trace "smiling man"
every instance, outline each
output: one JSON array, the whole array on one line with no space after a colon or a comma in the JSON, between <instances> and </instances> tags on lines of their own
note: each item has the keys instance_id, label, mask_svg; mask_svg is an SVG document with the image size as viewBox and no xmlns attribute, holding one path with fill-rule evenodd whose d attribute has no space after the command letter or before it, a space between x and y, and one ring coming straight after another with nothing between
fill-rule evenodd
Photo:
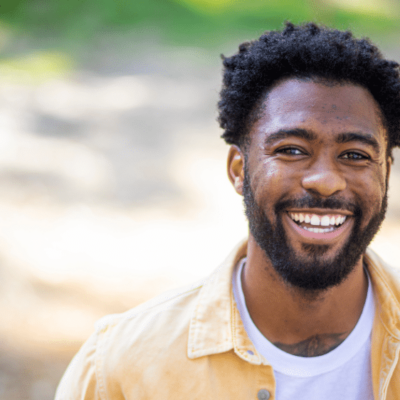
<instances>
[{"instance_id":1,"label":"smiling man","mask_svg":"<svg viewBox=\"0 0 400 400\"><path fill-rule=\"evenodd\" d=\"M56 399L128 399L185 399L334 400L393 400L400 399L400 284L396 274L367 247L383 221L387 205L387 193L393 148L400 145L400 84L398 63L386 61L369 41L354 39L350 33L322 28L312 24L297 26L288 23L282 31L266 32L259 40L241 45L238 54L224 60L224 80L219 107L223 137L230 146L228 158L228 175L237 192L243 196L250 231L248 240L239 246L222 266L203 282L156 299L124 314L105 318L71 363L58 389Z\"/></svg>"}]
</instances>

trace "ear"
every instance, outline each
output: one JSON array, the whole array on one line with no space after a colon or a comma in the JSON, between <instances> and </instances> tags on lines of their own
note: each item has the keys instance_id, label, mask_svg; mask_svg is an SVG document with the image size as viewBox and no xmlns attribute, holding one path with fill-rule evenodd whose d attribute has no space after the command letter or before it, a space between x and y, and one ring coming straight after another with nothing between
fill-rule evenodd
<instances>
[{"instance_id":1,"label":"ear","mask_svg":"<svg viewBox=\"0 0 400 400\"><path fill-rule=\"evenodd\" d=\"M229 150L227 162L227 168L228 176L237 193L241 195L243 194L244 167L244 155L238 146L232 145Z\"/></svg>"},{"instance_id":2,"label":"ear","mask_svg":"<svg viewBox=\"0 0 400 400\"><path fill-rule=\"evenodd\" d=\"M387 182L389 181L391 170L391 168L393 160L391 156L389 156L387 160Z\"/></svg>"}]
</instances>

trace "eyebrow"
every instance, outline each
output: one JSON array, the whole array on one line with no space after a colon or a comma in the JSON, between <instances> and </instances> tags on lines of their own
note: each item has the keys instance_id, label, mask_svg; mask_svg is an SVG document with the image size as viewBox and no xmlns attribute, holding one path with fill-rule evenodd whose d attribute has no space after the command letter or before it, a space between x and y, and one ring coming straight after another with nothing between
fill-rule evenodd
<instances>
[{"instance_id":1,"label":"eyebrow","mask_svg":"<svg viewBox=\"0 0 400 400\"><path fill-rule=\"evenodd\" d=\"M268 136L265 141L265 144L268 145L272 143L277 140L284 139L290 137L295 137L303 139L310 141L314 141L317 137L315 133L314 132L302 129L290 129L288 130L280 130L269 135Z\"/></svg>"},{"instance_id":2,"label":"eyebrow","mask_svg":"<svg viewBox=\"0 0 400 400\"><path fill-rule=\"evenodd\" d=\"M370 146L378 153L381 151L380 146L378 142L371 134L359 133L342 133L337 136L336 141L337 143L360 142Z\"/></svg>"}]
</instances>

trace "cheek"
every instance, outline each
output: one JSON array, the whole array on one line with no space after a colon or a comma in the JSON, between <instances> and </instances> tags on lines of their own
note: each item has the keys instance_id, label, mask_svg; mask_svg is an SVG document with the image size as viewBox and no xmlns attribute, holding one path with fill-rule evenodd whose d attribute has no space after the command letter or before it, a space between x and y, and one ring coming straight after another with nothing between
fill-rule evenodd
<instances>
[{"instance_id":1,"label":"cheek","mask_svg":"<svg viewBox=\"0 0 400 400\"><path fill-rule=\"evenodd\" d=\"M362 207L364 215L369 218L375 214L380 211L386 191L386 176L380 173L376 173L353 182L353 191L357 198L358 203Z\"/></svg>"},{"instance_id":2,"label":"cheek","mask_svg":"<svg viewBox=\"0 0 400 400\"><path fill-rule=\"evenodd\" d=\"M275 201L286 194L292 184L291 174L290 174L275 162L271 160L266 160L260 164L256 171L254 171L253 180L253 189L256 199L263 203Z\"/></svg>"}]
</instances>

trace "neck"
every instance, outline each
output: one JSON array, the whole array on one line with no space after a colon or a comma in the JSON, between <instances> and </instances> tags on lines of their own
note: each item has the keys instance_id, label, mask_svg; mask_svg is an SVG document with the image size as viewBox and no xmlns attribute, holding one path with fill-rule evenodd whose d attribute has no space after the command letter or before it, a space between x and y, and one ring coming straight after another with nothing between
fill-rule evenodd
<instances>
[{"instance_id":1,"label":"neck","mask_svg":"<svg viewBox=\"0 0 400 400\"><path fill-rule=\"evenodd\" d=\"M354 269L341 284L323 291L310 291L296 288L285 282L275 270L264 252L250 235L248 246L247 262L242 275L243 290L248 310L253 321L262 334L275 345L290 353L303 356L313 356L327 353L342 342L350 333L355 326L362 312L366 297L368 285L368 281L363 269L362 258L358 262Z\"/></svg>"}]
</instances>

